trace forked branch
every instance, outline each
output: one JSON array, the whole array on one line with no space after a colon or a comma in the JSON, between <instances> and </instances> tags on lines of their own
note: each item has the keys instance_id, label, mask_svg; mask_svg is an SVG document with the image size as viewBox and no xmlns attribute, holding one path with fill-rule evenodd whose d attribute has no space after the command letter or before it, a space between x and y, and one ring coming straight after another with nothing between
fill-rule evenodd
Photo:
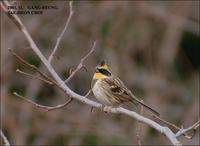
<instances>
[{"instance_id":1,"label":"forked branch","mask_svg":"<svg viewBox=\"0 0 200 146\"><path fill-rule=\"evenodd\" d=\"M53 50L48 59L48 60L50 64L57 50L61 40L64 34L68 27L74 12L72 7L73 1L70 1L69 4L70 12L68 18L64 27L64 28L61 33L57 39L55 46Z\"/></svg>"},{"instance_id":2,"label":"forked branch","mask_svg":"<svg viewBox=\"0 0 200 146\"><path fill-rule=\"evenodd\" d=\"M88 54L85 55L81 60L79 64L74 71L73 70L71 74L65 81L65 83L68 83L75 75L75 73L76 75L78 71L84 67L84 65L83 64L86 59L94 52L96 44L96 42L95 40L91 49L88 53Z\"/></svg>"},{"instance_id":3,"label":"forked branch","mask_svg":"<svg viewBox=\"0 0 200 146\"><path fill-rule=\"evenodd\" d=\"M22 63L31 68L37 72L47 81L51 82L53 84L57 84L54 80L49 77L44 73L39 70L36 66L29 63L21 57L15 53L12 49L8 48L8 49L12 54L15 58L16 56L16 60L17 59ZM19 69L18 72L20 72Z\"/></svg>"},{"instance_id":4,"label":"forked branch","mask_svg":"<svg viewBox=\"0 0 200 146\"><path fill-rule=\"evenodd\" d=\"M16 72L27 76L32 78L40 80L48 84L52 85L54 84L50 81L40 77L39 76L30 74L22 71L20 69L16 69Z\"/></svg>"},{"instance_id":5,"label":"forked branch","mask_svg":"<svg viewBox=\"0 0 200 146\"><path fill-rule=\"evenodd\" d=\"M176 133L176 137L178 137L185 134L190 131L193 131L193 135L189 136L191 137L186 137L190 139L194 136L197 129L198 127L199 129L200 124L200 120L199 120L196 122L191 126L185 129L183 127Z\"/></svg>"}]
</instances>

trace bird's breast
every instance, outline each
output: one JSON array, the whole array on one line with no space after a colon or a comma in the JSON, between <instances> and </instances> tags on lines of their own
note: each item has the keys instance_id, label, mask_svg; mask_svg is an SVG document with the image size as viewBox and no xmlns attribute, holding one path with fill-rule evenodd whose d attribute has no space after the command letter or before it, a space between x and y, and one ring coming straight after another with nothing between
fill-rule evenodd
<instances>
[{"instance_id":1,"label":"bird's breast","mask_svg":"<svg viewBox=\"0 0 200 146\"><path fill-rule=\"evenodd\" d=\"M92 89L93 93L94 94L98 101L105 105L109 106L113 105L113 102L108 98L111 98L108 93L103 86L101 80L97 80Z\"/></svg>"}]
</instances>

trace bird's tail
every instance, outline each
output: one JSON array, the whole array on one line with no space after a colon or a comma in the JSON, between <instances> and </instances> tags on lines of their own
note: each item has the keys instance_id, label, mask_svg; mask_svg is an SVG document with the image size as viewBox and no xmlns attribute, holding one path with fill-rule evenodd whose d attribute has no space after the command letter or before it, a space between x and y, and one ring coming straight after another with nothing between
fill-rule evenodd
<instances>
[{"instance_id":1,"label":"bird's tail","mask_svg":"<svg viewBox=\"0 0 200 146\"><path fill-rule=\"evenodd\" d=\"M135 103L139 103L140 104L153 113L158 116L160 116L160 114L155 110L141 101L138 99L133 95L132 94L133 98L131 101L131 102Z\"/></svg>"}]
</instances>

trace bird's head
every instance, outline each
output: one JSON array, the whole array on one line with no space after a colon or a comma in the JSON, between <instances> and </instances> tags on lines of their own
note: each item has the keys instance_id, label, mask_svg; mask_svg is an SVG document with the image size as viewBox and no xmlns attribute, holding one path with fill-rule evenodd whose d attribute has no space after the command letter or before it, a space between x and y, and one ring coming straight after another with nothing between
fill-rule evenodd
<instances>
[{"instance_id":1,"label":"bird's head","mask_svg":"<svg viewBox=\"0 0 200 146\"><path fill-rule=\"evenodd\" d=\"M106 61L101 61L101 63L95 68L95 72L93 78L93 80L99 79L106 78L112 75L111 74L111 73L106 63L104 62Z\"/></svg>"}]
</instances>

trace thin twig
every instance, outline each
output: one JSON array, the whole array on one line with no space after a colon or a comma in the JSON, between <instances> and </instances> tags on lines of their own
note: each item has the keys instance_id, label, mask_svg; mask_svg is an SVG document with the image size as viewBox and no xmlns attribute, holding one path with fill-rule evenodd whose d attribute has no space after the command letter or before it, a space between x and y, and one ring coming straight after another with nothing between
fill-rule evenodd
<instances>
[{"instance_id":1,"label":"thin twig","mask_svg":"<svg viewBox=\"0 0 200 146\"><path fill-rule=\"evenodd\" d=\"M64 90L61 86L60 84L59 84L54 80L49 77L44 73L39 70L36 66L29 63L21 57L15 53L12 49L8 48L8 49L12 54L14 57L15 57L21 62L34 70L38 73L44 78L48 81L51 82L52 85L56 85L55 86L65 92L65 94L68 95L67 92L64 91ZM50 68L50 63L49 66Z\"/></svg>"},{"instance_id":2,"label":"thin twig","mask_svg":"<svg viewBox=\"0 0 200 146\"><path fill-rule=\"evenodd\" d=\"M4 142L4 145L9 146L10 146L10 144L7 138L2 131L3 130L0 130L0 134Z\"/></svg>"},{"instance_id":3,"label":"thin twig","mask_svg":"<svg viewBox=\"0 0 200 146\"><path fill-rule=\"evenodd\" d=\"M88 53L88 54L85 55L81 60L78 66L77 67L71 74L64 82L67 83L73 78L80 69L84 67L83 64L86 59L94 52L96 44L96 42L95 40L91 49Z\"/></svg>"},{"instance_id":4,"label":"thin twig","mask_svg":"<svg viewBox=\"0 0 200 146\"><path fill-rule=\"evenodd\" d=\"M70 68L69 73L69 75L71 75L74 69L72 68Z\"/></svg>"},{"instance_id":5,"label":"thin twig","mask_svg":"<svg viewBox=\"0 0 200 146\"><path fill-rule=\"evenodd\" d=\"M57 39L55 46L53 50L48 59L48 60L50 64L57 50L61 40L63 36L69 25L69 24L74 12L72 7L73 1L70 1L69 4L70 12L68 18L64 27L64 28L61 33Z\"/></svg>"},{"instance_id":6,"label":"thin twig","mask_svg":"<svg viewBox=\"0 0 200 146\"><path fill-rule=\"evenodd\" d=\"M55 83L52 83L52 82L38 76L27 73L22 71L18 69L17 68L16 72L20 73L29 77L37 79L42 81L48 84L52 85Z\"/></svg>"},{"instance_id":7,"label":"thin twig","mask_svg":"<svg viewBox=\"0 0 200 146\"><path fill-rule=\"evenodd\" d=\"M181 128L176 134L176 137L178 137L188 132L193 130L193 132L194 132L192 136L188 137L190 139L193 137L196 131L196 130L200 125L200 120L199 120L191 126L185 129Z\"/></svg>"},{"instance_id":8,"label":"thin twig","mask_svg":"<svg viewBox=\"0 0 200 146\"><path fill-rule=\"evenodd\" d=\"M87 98L90 94L92 91L92 89L90 89L85 96Z\"/></svg>"},{"instance_id":9,"label":"thin twig","mask_svg":"<svg viewBox=\"0 0 200 146\"><path fill-rule=\"evenodd\" d=\"M21 62L29 67L33 69L37 72L43 77L47 80L55 84L56 84L56 82L45 74L46 73L41 72L36 66L29 63L21 57L15 53L12 49L8 48L8 49L12 54L14 56Z\"/></svg>"},{"instance_id":10,"label":"thin twig","mask_svg":"<svg viewBox=\"0 0 200 146\"><path fill-rule=\"evenodd\" d=\"M180 128L174 124L171 123L161 118L160 116L152 115L153 117L157 119L170 126L178 130L182 129Z\"/></svg>"},{"instance_id":11,"label":"thin twig","mask_svg":"<svg viewBox=\"0 0 200 146\"><path fill-rule=\"evenodd\" d=\"M160 133L165 135L170 141L173 145L180 146L182 145L180 141L178 141L178 140L173 132L168 127L162 126L154 121L138 114L132 111L128 111L127 113L127 109L119 107L120 108L115 108L111 109L111 113L118 113L125 114L132 117L135 117L135 119L142 123L144 123L155 129L160 132Z\"/></svg>"},{"instance_id":12,"label":"thin twig","mask_svg":"<svg viewBox=\"0 0 200 146\"><path fill-rule=\"evenodd\" d=\"M142 127L141 122L138 121L138 127L136 131L136 136L138 144L140 146L142 145L141 140L140 138L141 134ZM140 115L143 115L143 106L139 106L141 107L140 110ZM140 101L143 102L143 100Z\"/></svg>"},{"instance_id":13,"label":"thin twig","mask_svg":"<svg viewBox=\"0 0 200 146\"><path fill-rule=\"evenodd\" d=\"M46 111L46 112L51 111L62 108L66 106L70 103L72 102L73 98L68 99L65 103L57 105L58 106L49 106L41 105L33 101L28 99L28 98L18 94L19 93L14 92L13 94L16 96L21 98L27 102L33 105Z\"/></svg>"},{"instance_id":14,"label":"thin twig","mask_svg":"<svg viewBox=\"0 0 200 146\"><path fill-rule=\"evenodd\" d=\"M85 96L86 99L90 94L92 91L92 89L90 89ZM95 107L91 107L91 110L90 111L92 112L94 108Z\"/></svg>"},{"instance_id":15,"label":"thin twig","mask_svg":"<svg viewBox=\"0 0 200 146\"><path fill-rule=\"evenodd\" d=\"M181 130L181 128L170 122L165 120L162 118L158 116L154 115L152 115L153 117L168 125L176 129L177 130ZM190 136L188 134L184 133L183 136L189 139L190 139Z\"/></svg>"},{"instance_id":16,"label":"thin twig","mask_svg":"<svg viewBox=\"0 0 200 146\"><path fill-rule=\"evenodd\" d=\"M94 107L92 106L90 111L93 112Z\"/></svg>"}]
</instances>

